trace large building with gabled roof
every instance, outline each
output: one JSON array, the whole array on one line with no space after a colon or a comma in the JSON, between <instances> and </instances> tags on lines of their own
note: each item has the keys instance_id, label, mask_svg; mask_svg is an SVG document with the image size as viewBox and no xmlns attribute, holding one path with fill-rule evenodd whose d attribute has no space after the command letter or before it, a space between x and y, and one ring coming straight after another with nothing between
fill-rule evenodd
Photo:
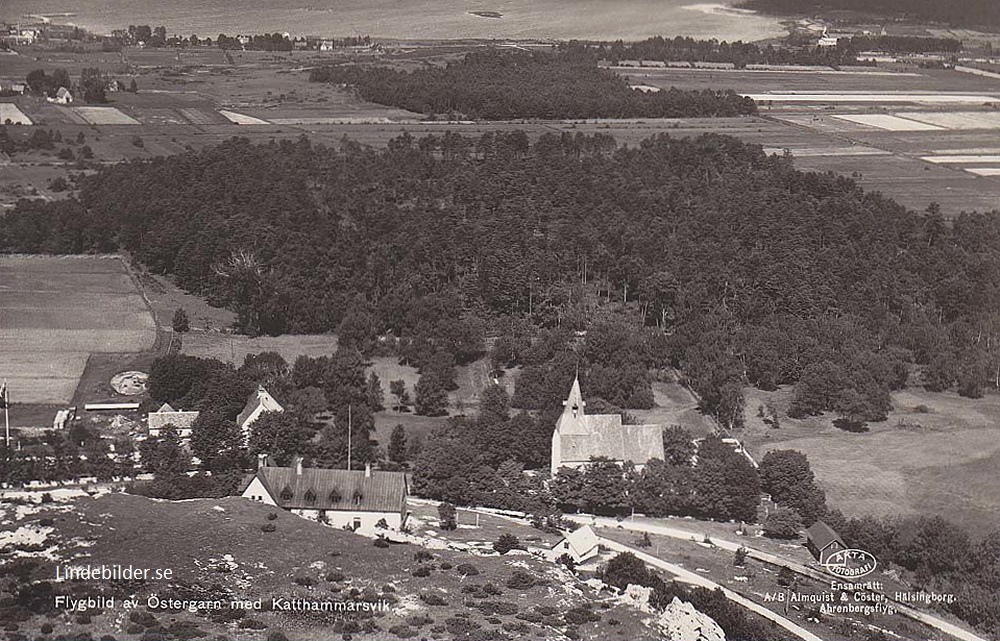
<instances>
[{"instance_id":1,"label":"large building with gabled roof","mask_svg":"<svg viewBox=\"0 0 1000 641\"><path fill-rule=\"evenodd\" d=\"M255 474L247 480L241 495L245 498L284 509L302 517L323 522L335 527L348 527L354 531L369 536L381 534L376 526L384 520L388 530L400 531L406 522L408 487L405 474L401 472L373 471L368 467L364 470L352 470L303 468L301 457L296 459L290 467L272 466L263 461Z\"/></svg>"},{"instance_id":2,"label":"large building with gabled roof","mask_svg":"<svg viewBox=\"0 0 1000 641\"><path fill-rule=\"evenodd\" d=\"M556 424L552 440L551 471L554 476L560 467L579 468L595 458L605 458L620 464L631 462L640 470L651 458L664 459L662 425L623 425L620 414L600 415L589 415L584 412L586 404L583 400L578 377L573 382L568 398L563 402L564 409Z\"/></svg>"}]
</instances>

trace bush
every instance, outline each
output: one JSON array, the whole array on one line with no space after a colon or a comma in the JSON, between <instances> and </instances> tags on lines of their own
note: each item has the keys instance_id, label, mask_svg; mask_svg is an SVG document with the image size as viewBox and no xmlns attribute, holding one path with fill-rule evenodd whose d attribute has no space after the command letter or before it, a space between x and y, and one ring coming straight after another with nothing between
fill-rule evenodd
<instances>
[{"instance_id":1,"label":"bush","mask_svg":"<svg viewBox=\"0 0 1000 641\"><path fill-rule=\"evenodd\" d=\"M417 635L419 632L404 624L390 627L388 631L392 634L399 638L411 638Z\"/></svg>"},{"instance_id":2,"label":"bush","mask_svg":"<svg viewBox=\"0 0 1000 641\"><path fill-rule=\"evenodd\" d=\"M506 583L506 586L511 589L527 589L533 587L536 583L536 578L529 573L519 569L514 571L512 575Z\"/></svg>"},{"instance_id":3,"label":"bush","mask_svg":"<svg viewBox=\"0 0 1000 641\"><path fill-rule=\"evenodd\" d=\"M292 581L296 584L305 587L312 587L317 583L315 579L307 576L302 576L300 577L295 577Z\"/></svg>"},{"instance_id":4,"label":"bush","mask_svg":"<svg viewBox=\"0 0 1000 641\"><path fill-rule=\"evenodd\" d=\"M733 562L734 566L743 567L745 563L748 553L747 549L742 546L736 550L734 554L734 558Z\"/></svg>"},{"instance_id":5,"label":"bush","mask_svg":"<svg viewBox=\"0 0 1000 641\"><path fill-rule=\"evenodd\" d=\"M50 492L45 492L44 494L43 492L41 499L41 503L45 504L46 503L50 503L54 502L54 500Z\"/></svg>"},{"instance_id":6,"label":"bush","mask_svg":"<svg viewBox=\"0 0 1000 641\"><path fill-rule=\"evenodd\" d=\"M635 545L641 548L647 548L653 546L648 532L643 532L643 535L636 540Z\"/></svg>"},{"instance_id":7,"label":"bush","mask_svg":"<svg viewBox=\"0 0 1000 641\"><path fill-rule=\"evenodd\" d=\"M40 630L42 634L51 634L53 631L53 626L49 623L45 623L41 626Z\"/></svg>"},{"instance_id":8,"label":"bush","mask_svg":"<svg viewBox=\"0 0 1000 641\"><path fill-rule=\"evenodd\" d=\"M601 617L597 614L582 606L578 606L570 610L564 614L563 618L566 623L572 625L579 625L591 622L600 621Z\"/></svg>"},{"instance_id":9,"label":"bush","mask_svg":"<svg viewBox=\"0 0 1000 641\"><path fill-rule=\"evenodd\" d=\"M374 546L380 548L386 548L390 547L389 541L383 538L379 537L374 540L373 543Z\"/></svg>"},{"instance_id":10,"label":"bush","mask_svg":"<svg viewBox=\"0 0 1000 641\"><path fill-rule=\"evenodd\" d=\"M329 573L325 577L327 581L332 582L341 582L345 580L345 575L338 571L334 571Z\"/></svg>"},{"instance_id":11,"label":"bush","mask_svg":"<svg viewBox=\"0 0 1000 641\"><path fill-rule=\"evenodd\" d=\"M462 563L457 566L456 570L460 575L465 576L474 576L479 574L479 571L477 567L469 563Z\"/></svg>"},{"instance_id":12,"label":"bush","mask_svg":"<svg viewBox=\"0 0 1000 641\"><path fill-rule=\"evenodd\" d=\"M261 526L261 531L264 532L274 532L276 531L276 527L274 523L269 522Z\"/></svg>"},{"instance_id":13,"label":"bush","mask_svg":"<svg viewBox=\"0 0 1000 641\"><path fill-rule=\"evenodd\" d=\"M278 515L274 512L270 512L267 516L267 520L272 521L277 519Z\"/></svg>"},{"instance_id":14,"label":"bush","mask_svg":"<svg viewBox=\"0 0 1000 641\"><path fill-rule=\"evenodd\" d=\"M772 511L765 521L762 528L764 535L772 538L785 539L792 539L799 536L799 532L802 526L802 521L800 516L796 511L789 508L779 507Z\"/></svg>"},{"instance_id":15,"label":"bush","mask_svg":"<svg viewBox=\"0 0 1000 641\"><path fill-rule=\"evenodd\" d=\"M440 564L440 568L443 570L449 570L454 566L449 562L445 561Z\"/></svg>"},{"instance_id":16,"label":"bush","mask_svg":"<svg viewBox=\"0 0 1000 641\"><path fill-rule=\"evenodd\" d=\"M436 594L432 593L426 594L421 594L419 598L426 604L432 606L443 606L447 605L447 601L440 596Z\"/></svg>"},{"instance_id":17,"label":"bush","mask_svg":"<svg viewBox=\"0 0 1000 641\"><path fill-rule=\"evenodd\" d=\"M434 555L428 551L421 549L416 552L413 556L414 561L421 562L434 560Z\"/></svg>"},{"instance_id":18,"label":"bush","mask_svg":"<svg viewBox=\"0 0 1000 641\"><path fill-rule=\"evenodd\" d=\"M457 511L454 505L445 501L438 506L438 511L441 530L450 531L457 529Z\"/></svg>"},{"instance_id":19,"label":"bush","mask_svg":"<svg viewBox=\"0 0 1000 641\"><path fill-rule=\"evenodd\" d=\"M431 572L430 567L422 565L411 572L412 576L419 578L425 578L430 576Z\"/></svg>"},{"instance_id":20,"label":"bush","mask_svg":"<svg viewBox=\"0 0 1000 641\"><path fill-rule=\"evenodd\" d=\"M508 533L503 533L493 545L493 549L498 553L502 555L512 550L516 549L523 550L523 546L517 537Z\"/></svg>"}]
</instances>

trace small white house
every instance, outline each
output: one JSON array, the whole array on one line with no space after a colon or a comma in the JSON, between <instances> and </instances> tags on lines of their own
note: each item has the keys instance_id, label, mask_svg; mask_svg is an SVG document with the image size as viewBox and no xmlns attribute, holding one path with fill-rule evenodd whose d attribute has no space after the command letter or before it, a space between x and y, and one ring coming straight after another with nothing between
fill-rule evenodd
<instances>
[{"instance_id":1,"label":"small white house","mask_svg":"<svg viewBox=\"0 0 1000 641\"><path fill-rule=\"evenodd\" d=\"M250 396L244 408L237 418L237 423L243 433L245 442L249 440L250 428L252 424L259 416L265 412L283 412L284 408L271 396L263 386L258 386L257 390Z\"/></svg>"},{"instance_id":2,"label":"small white house","mask_svg":"<svg viewBox=\"0 0 1000 641\"><path fill-rule=\"evenodd\" d=\"M291 467L270 466L263 463L248 481L240 495L245 498L284 509L304 518L321 522L340 528L348 527L357 533L376 537L380 532L376 526L383 520L388 530L400 532L406 520L408 491L405 474L401 472L372 471L368 466L364 471L348 470L303 468L301 458L297 458Z\"/></svg>"},{"instance_id":3,"label":"small white house","mask_svg":"<svg viewBox=\"0 0 1000 641\"><path fill-rule=\"evenodd\" d=\"M166 402L155 412L150 412L147 416L147 424L149 436L153 438L159 437L163 429L168 425L172 425L181 439L187 439L191 437L193 421L199 416L199 411L182 411L176 410Z\"/></svg>"},{"instance_id":4,"label":"small white house","mask_svg":"<svg viewBox=\"0 0 1000 641\"><path fill-rule=\"evenodd\" d=\"M550 549L548 555L551 560L556 560L564 554L569 555L575 563L580 564L595 557L599 554L599 539L590 526L585 525L568 534Z\"/></svg>"},{"instance_id":5,"label":"small white house","mask_svg":"<svg viewBox=\"0 0 1000 641\"><path fill-rule=\"evenodd\" d=\"M73 102L73 95L68 89L64 87L60 87L57 91L54 98L50 98L49 101L59 104L69 104Z\"/></svg>"}]
</instances>

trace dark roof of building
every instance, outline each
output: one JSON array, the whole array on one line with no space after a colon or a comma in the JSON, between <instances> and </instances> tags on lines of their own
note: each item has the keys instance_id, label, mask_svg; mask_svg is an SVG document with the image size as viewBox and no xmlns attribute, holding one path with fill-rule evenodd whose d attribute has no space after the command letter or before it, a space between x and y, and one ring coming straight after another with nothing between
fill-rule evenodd
<instances>
[{"instance_id":1,"label":"dark roof of building","mask_svg":"<svg viewBox=\"0 0 1000 641\"><path fill-rule=\"evenodd\" d=\"M832 543L837 542L844 546L843 539L828 525L822 521L817 521L806 530L808 540L819 550L824 549Z\"/></svg>"},{"instance_id":2,"label":"dark roof of building","mask_svg":"<svg viewBox=\"0 0 1000 641\"><path fill-rule=\"evenodd\" d=\"M401 512L405 507L407 488L405 474L401 472L373 471L369 477L364 471L304 468L299 474L295 467L261 467L254 477L259 478L277 505L286 509L311 509L380 512Z\"/></svg>"},{"instance_id":3,"label":"dark roof of building","mask_svg":"<svg viewBox=\"0 0 1000 641\"><path fill-rule=\"evenodd\" d=\"M561 461L566 462L588 462L593 457L605 457L615 461L630 461L641 466L653 458L664 459L662 427L658 425L637 425L621 424L619 415L587 415L588 425L592 431L588 434L564 434L560 436L561 450Z\"/></svg>"}]
</instances>

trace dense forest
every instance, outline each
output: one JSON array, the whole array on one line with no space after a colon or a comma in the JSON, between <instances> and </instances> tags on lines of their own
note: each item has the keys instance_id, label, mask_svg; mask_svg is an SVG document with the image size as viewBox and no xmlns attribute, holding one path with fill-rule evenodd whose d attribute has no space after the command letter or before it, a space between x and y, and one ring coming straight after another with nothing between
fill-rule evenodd
<instances>
[{"instance_id":1,"label":"dense forest","mask_svg":"<svg viewBox=\"0 0 1000 641\"><path fill-rule=\"evenodd\" d=\"M619 148L609 136L544 135L533 144L521 131L470 138L451 133L416 140L404 134L378 152L345 140L340 150L312 144L306 139L256 146L241 138L197 152L107 167L81 181L78 197L60 202L24 201L5 217L0 233L1 251L72 253L125 249L151 269L238 312L238 329L250 334L337 331L344 343L365 353L386 348L418 367L470 362L484 353L488 335L495 367L523 366L512 405L544 410L563 397L576 367L604 401L621 408L650 406L649 382L663 366L680 367L706 410L727 426L740 427L744 386L797 385L790 413L802 416L833 411L853 425L884 419L890 407L889 392L906 385L916 364L926 387L977 396L996 383L1000 361L1000 223L994 215L964 214L948 226L934 208L919 216L843 177L798 172L787 157L766 156L761 149L718 134L679 140L661 134L633 148Z\"/></svg>"},{"instance_id":2,"label":"dense forest","mask_svg":"<svg viewBox=\"0 0 1000 641\"><path fill-rule=\"evenodd\" d=\"M658 92L647 92L631 89L625 80L609 70L599 68L595 54L581 46L551 52L530 52L491 50L467 54L463 60L443 67L429 67L409 72L399 71L383 66L340 65L315 68L310 75L310 81L350 85L365 100L430 115L496 120L531 118L560 119L658 117L720 117L756 113L754 102L731 91L669 89Z\"/></svg>"},{"instance_id":3,"label":"dense forest","mask_svg":"<svg viewBox=\"0 0 1000 641\"><path fill-rule=\"evenodd\" d=\"M911 19L946 23L952 25L976 28L1000 25L1000 5L994 0L966 0L954 3L940 2L936 0L747 0L741 5L747 8L774 13L797 15L825 11L846 10L869 14L904 17Z\"/></svg>"}]
</instances>

